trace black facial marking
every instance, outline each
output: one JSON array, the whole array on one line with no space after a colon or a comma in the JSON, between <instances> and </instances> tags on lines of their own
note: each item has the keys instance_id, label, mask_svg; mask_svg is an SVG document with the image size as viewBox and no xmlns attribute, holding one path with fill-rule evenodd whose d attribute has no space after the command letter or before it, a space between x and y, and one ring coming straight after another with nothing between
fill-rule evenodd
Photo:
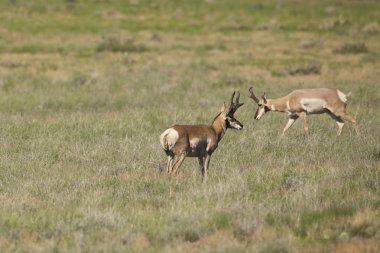
<instances>
[{"instance_id":1,"label":"black facial marking","mask_svg":"<svg viewBox=\"0 0 380 253\"><path fill-rule=\"evenodd\" d=\"M259 107L258 107L255 113L254 119L255 118L256 119L259 111Z\"/></svg>"}]
</instances>

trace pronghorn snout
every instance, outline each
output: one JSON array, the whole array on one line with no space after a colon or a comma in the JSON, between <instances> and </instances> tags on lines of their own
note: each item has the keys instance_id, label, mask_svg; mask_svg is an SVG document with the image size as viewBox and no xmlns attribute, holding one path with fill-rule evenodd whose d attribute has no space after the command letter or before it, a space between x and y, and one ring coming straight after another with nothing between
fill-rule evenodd
<instances>
[{"instance_id":1,"label":"pronghorn snout","mask_svg":"<svg viewBox=\"0 0 380 253\"><path fill-rule=\"evenodd\" d=\"M239 130L243 129L243 125L239 122L235 121L237 122L230 123L231 127L235 129Z\"/></svg>"},{"instance_id":2,"label":"pronghorn snout","mask_svg":"<svg viewBox=\"0 0 380 253\"><path fill-rule=\"evenodd\" d=\"M255 115L254 119L255 118L257 120L259 120L265 113L265 108L259 107L256 112Z\"/></svg>"},{"instance_id":3,"label":"pronghorn snout","mask_svg":"<svg viewBox=\"0 0 380 253\"><path fill-rule=\"evenodd\" d=\"M228 127L234 129L241 130L243 128L243 124L238 121L237 120L233 118L229 118L228 121Z\"/></svg>"}]
</instances>

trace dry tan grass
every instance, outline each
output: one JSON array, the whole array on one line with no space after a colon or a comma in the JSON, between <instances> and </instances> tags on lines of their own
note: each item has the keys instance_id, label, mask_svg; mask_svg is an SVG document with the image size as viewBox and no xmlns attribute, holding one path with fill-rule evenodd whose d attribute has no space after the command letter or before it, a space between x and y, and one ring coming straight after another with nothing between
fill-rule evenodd
<instances>
[{"instance_id":1,"label":"dry tan grass","mask_svg":"<svg viewBox=\"0 0 380 253\"><path fill-rule=\"evenodd\" d=\"M220 8L202 16L192 6L175 10L168 2L163 3L167 9L139 9L140 1L132 1L132 11L111 4L101 9L102 3L82 9L84 17L54 4L33 11L38 2L28 4L18 0L13 7L5 6L0 13L5 28L0 27L0 126L1 130L0 153L0 252L218 252L375 252L379 247L379 133L380 48L378 34L365 34L358 28L370 18L355 10L365 6L371 19L378 16L367 3L338 5L334 14L326 14L323 7L331 2L306 3L302 10L292 2L247 3L258 17L239 9L229 9L247 2L238 0L232 7L222 7L225 1L209 1L205 4ZM201 182L196 159L186 159L177 177L171 177L159 172L167 162L158 141L159 133L174 123L194 124L209 123L234 90L239 90L245 103L236 116L245 124L242 132L228 131L211 160L211 176L207 184ZM363 136L356 138L352 127L347 123L340 138L335 138L336 127L330 118L319 115L309 119L311 134L304 138L299 122L295 124L284 139L278 136L286 121L286 115L271 113L259 122L252 119L256 106L247 98L249 86L254 86L259 94L267 90L269 97L281 96L298 87L335 87L354 94L349 99L348 111L357 116ZM137 52L100 52L96 49L104 39L113 36L148 48ZM367 54L343 55L333 53L333 49L355 40L364 41L369 50ZM357 16L348 25L327 30L318 28L326 21L335 19L342 10ZM287 75L288 67L316 63L321 65L321 75ZM30 32L16 26L10 31L8 23L10 19L31 22L30 28L41 26L41 31ZM307 48L300 47L301 41L317 41L314 46ZM6 8L25 8L31 12L11 12ZM319 15L304 18L304 11ZM205 23L199 29L192 26L201 21ZM74 29L87 25L88 30L78 31ZM50 8L61 10L53 13Z\"/></svg>"}]
</instances>

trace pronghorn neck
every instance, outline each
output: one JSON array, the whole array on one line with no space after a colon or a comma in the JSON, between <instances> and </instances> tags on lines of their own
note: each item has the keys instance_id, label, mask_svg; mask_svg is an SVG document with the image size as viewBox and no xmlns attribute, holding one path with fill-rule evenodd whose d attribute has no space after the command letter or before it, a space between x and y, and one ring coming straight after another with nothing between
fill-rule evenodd
<instances>
[{"instance_id":1,"label":"pronghorn neck","mask_svg":"<svg viewBox=\"0 0 380 253\"><path fill-rule=\"evenodd\" d=\"M284 112L287 110L287 103L288 99L285 97L280 97L282 98L272 99L267 99L267 105L271 111L275 111Z\"/></svg>"},{"instance_id":2,"label":"pronghorn neck","mask_svg":"<svg viewBox=\"0 0 380 253\"><path fill-rule=\"evenodd\" d=\"M213 128L217 136L218 142L219 142L224 135L227 129L227 125L225 120L224 120L221 112L214 120L212 124L212 128Z\"/></svg>"}]
</instances>

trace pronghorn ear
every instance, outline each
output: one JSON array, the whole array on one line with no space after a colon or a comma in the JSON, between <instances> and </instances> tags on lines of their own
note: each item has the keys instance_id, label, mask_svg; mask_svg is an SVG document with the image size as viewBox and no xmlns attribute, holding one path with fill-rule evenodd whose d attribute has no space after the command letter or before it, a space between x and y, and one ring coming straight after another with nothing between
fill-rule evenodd
<instances>
[{"instance_id":1,"label":"pronghorn ear","mask_svg":"<svg viewBox=\"0 0 380 253\"><path fill-rule=\"evenodd\" d=\"M264 93L262 96L262 100L263 98L264 103L267 103L267 96L265 92Z\"/></svg>"},{"instance_id":2,"label":"pronghorn ear","mask_svg":"<svg viewBox=\"0 0 380 253\"><path fill-rule=\"evenodd\" d=\"M226 108L225 106L225 102L224 102L220 112L225 112Z\"/></svg>"}]
</instances>

